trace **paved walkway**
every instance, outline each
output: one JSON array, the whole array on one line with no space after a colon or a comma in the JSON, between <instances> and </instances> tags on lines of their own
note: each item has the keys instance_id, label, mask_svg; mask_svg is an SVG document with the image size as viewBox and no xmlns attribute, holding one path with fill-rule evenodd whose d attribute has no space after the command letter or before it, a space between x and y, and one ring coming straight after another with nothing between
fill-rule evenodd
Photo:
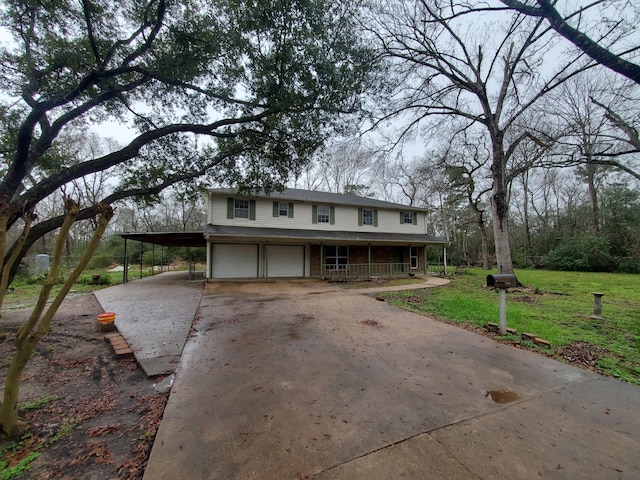
<instances>
[{"instance_id":1,"label":"paved walkway","mask_svg":"<svg viewBox=\"0 0 640 480\"><path fill-rule=\"evenodd\" d=\"M188 281L188 272L176 271L148 277L96 291L95 295L104 310L116 312L115 325L134 351L135 358L148 377L173 373L177 367L202 295L203 287L203 279Z\"/></svg>"},{"instance_id":2,"label":"paved walkway","mask_svg":"<svg viewBox=\"0 0 640 480\"><path fill-rule=\"evenodd\" d=\"M145 480L168 479L381 479L402 478L421 479L627 479L640 478L640 389L536 354L497 343L485 337L393 307L370 296L312 281L278 281L274 282L223 282L206 284L194 325L181 357L174 384L145 474ZM166 283L164 296L159 289L147 299L155 304L167 302L177 287ZM146 288L145 284L134 282L129 288ZM188 302L177 296L173 302Z\"/></svg>"}]
</instances>

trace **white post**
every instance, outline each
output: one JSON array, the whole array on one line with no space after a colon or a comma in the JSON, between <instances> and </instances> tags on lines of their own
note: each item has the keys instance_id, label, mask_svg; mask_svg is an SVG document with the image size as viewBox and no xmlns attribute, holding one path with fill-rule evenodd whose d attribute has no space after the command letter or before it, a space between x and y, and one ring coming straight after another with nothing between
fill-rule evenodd
<instances>
[{"instance_id":1,"label":"white post","mask_svg":"<svg viewBox=\"0 0 640 480\"><path fill-rule=\"evenodd\" d=\"M499 310L499 327L501 335L506 335L507 331L506 330L506 289L502 288L499 288L499 303L500 301Z\"/></svg>"},{"instance_id":2,"label":"white post","mask_svg":"<svg viewBox=\"0 0 640 480\"><path fill-rule=\"evenodd\" d=\"M445 244L443 247L443 261L444 259L443 266L444 274L447 274L447 249Z\"/></svg>"}]
</instances>

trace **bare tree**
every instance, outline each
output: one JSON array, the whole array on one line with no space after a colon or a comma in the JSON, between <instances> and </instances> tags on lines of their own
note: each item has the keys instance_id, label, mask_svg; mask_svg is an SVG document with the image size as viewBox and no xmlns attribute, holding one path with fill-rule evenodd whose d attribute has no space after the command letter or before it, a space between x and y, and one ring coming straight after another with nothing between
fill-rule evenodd
<instances>
[{"instance_id":1,"label":"bare tree","mask_svg":"<svg viewBox=\"0 0 640 480\"><path fill-rule=\"evenodd\" d=\"M618 41L619 37L616 33L622 28L622 35L626 35L628 30L635 28L637 20L637 6L627 1L618 2L619 6L616 10L615 20L604 22L602 16L597 16L598 22L605 25L607 31L599 33L599 37L594 40L584 31L580 30L584 15L589 10L599 6L610 6L615 9L614 2L603 0L595 0L586 5L581 5L576 10L562 14L556 8L559 2L547 0L532 0L523 2L518 0L500 0L503 4L525 15L533 17L546 19L554 30L585 53L596 62L629 79L640 85L640 65L634 63L627 58L637 52L640 47L636 45L624 49L616 54L611 49L612 41L611 37ZM636 17L627 20L622 17L622 12L631 12ZM577 26L571 25L572 20Z\"/></svg>"},{"instance_id":2,"label":"bare tree","mask_svg":"<svg viewBox=\"0 0 640 480\"><path fill-rule=\"evenodd\" d=\"M354 140L340 141L335 143L318 152L313 161L313 167L305 170L301 178L296 179L296 186L299 182L304 188L315 189L337 193L349 193L364 196L376 195L371 187L378 176L380 168L385 164L381 160L379 152L363 144L359 137Z\"/></svg>"},{"instance_id":3,"label":"bare tree","mask_svg":"<svg viewBox=\"0 0 640 480\"><path fill-rule=\"evenodd\" d=\"M396 119L404 125L401 134L412 131L429 121L437 126L428 132L435 137L441 132L442 123L450 119L462 124L460 132L478 126L484 130L490 140L492 185L491 204L497 264L500 272L512 272L508 227L508 183L520 170L510 165L514 151L523 142L531 143L535 148L546 149L549 142L548 137L530 125L523 115L545 95L581 70L574 57L553 70L542 67L553 45L548 29L541 20L533 21L522 15L503 12L500 18L484 16L476 10L474 4L424 0L413 2L400 0L389 4L372 6L367 29L377 40L381 51L397 81L397 87L389 103L390 108L382 117L380 122Z\"/></svg>"}]
</instances>

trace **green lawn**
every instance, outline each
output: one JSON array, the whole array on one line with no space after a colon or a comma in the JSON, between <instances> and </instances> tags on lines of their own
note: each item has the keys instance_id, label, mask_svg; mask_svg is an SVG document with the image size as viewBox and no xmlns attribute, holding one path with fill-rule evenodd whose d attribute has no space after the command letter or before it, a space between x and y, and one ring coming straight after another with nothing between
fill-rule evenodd
<instances>
[{"instance_id":1,"label":"green lawn","mask_svg":"<svg viewBox=\"0 0 640 480\"><path fill-rule=\"evenodd\" d=\"M552 346L550 351L526 342L522 344L549 354L561 356L562 350L579 347L593 357L595 363L593 367L604 374L640 385L640 275L624 274L561 272L534 270L517 270L515 274L524 287L510 290L507 296L507 326L516 329L519 335L504 339L511 341L520 341L520 332L528 332L550 341ZM385 294L390 303L420 313L427 314L451 323L462 323L482 327L488 322L498 323L499 307L497 291L485 289L487 270L469 269L462 274L456 276L449 285L433 289L405 291ZM593 291L603 292L603 320L594 320L588 317L593 313Z\"/></svg>"}]
</instances>

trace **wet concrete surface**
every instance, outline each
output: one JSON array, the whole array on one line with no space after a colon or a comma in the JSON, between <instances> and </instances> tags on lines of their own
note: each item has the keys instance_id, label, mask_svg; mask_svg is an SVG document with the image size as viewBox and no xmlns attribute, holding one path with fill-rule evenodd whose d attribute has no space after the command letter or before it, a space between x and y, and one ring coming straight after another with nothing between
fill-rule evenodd
<instances>
[{"instance_id":1,"label":"wet concrete surface","mask_svg":"<svg viewBox=\"0 0 640 480\"><path fill-rule=\"evenodd\" d=\"M495 343L488 338L390 306L371 297L312 280L281 282L223 282L206 284L193 332L184 349L168 403L145 474L145 479L255 479L337 478L352 479L637 478L640 474L640 389L527 351Z\"/></svg>"},{"instance_id":2,"label":"wet concrete surface","mask_svg":"<svg viewBox=\"0 0 640 480\"><path fill-rule=\"evenodd\" d=\"M203 292L203 280L200 272L200 280L188 280L188 271L175 271L144 278L96 291L95 295L104 310L116 312L115 326L131 346L138 363L149 377L175 372L177 367Z\"/></svg>"}]
</instances>

